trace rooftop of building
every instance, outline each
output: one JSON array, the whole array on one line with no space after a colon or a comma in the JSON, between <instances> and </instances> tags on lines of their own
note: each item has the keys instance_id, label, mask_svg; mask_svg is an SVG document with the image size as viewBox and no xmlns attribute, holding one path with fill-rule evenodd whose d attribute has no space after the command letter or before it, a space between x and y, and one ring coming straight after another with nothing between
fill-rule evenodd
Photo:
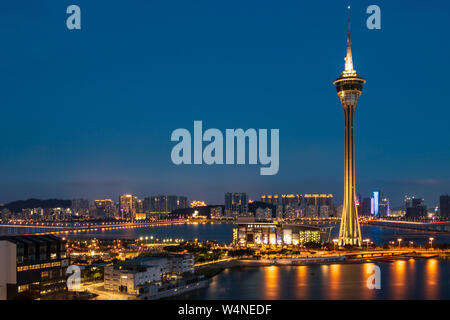
<instances>
[{"instance_id":1,"label":"rooftop of building","mask_svg":"<svg viewBox=\"0 0 450 320\"><path fill-rule=\"evenodd\" d=\"M62 239L56 236L48 234L48 235L12 235L0 236L0 241L8 241L17 244L28 244L45 243L49 242L51 243L60 242L64 241Z\"/></svg>"}]
</instances>

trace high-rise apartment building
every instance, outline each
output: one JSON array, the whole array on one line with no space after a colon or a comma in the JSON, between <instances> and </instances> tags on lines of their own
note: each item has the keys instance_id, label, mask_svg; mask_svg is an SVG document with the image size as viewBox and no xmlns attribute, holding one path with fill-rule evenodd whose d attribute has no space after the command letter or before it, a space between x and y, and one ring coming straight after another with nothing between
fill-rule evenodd
<instances>
[{"instance_id":1,"label":"high-rise apartment building","mask_svg":"<svg viewBox=\"0 0 450 320\"><path fill-rule=\"evenodd\" d=\"M114 201L111 199L104 199L102 200L94 200L95 212L95 217L100 218L104 217L105 218L111 218L115 216L116 212L116 207Z\"/></svg>"},{"instance_id":2,"label":"high-rise apartment building","mask_svg":"<svg viewBox=\"0 0 450 320\"><path fill-rule=\"evenodd\" d=\"M332 215L334 211L333 198L333 194L305 194L303 197L303 202L302 204L303 212L302 216L310 218L326 218Z\"/></svg>"},{"instance_id":3,"label":"high-rise apartment building","mask_svg":"<svg viewBox=\"0 0 450 320\"><path fill-rule=\"evenodd\" d=\"M178 197L175 195L168 195L167 198L167 208L168 212L171 212L177 209L178 209Z\"/></svg>"},{"instance_id":4,"label":"high-rise apartment building","mask_svg":"<svg viewBox=\"0 0 450 320\"><path fill-rule=\"evenodd\" d=\"M248 213L248 197L247 193L226 193L225 196L225 207L226 215L229 216L235 216L244 215Z\"/></svg>"},{"instance_id":5,"label":"high-rise apartment building","mask_svg":"<svg viewBox=\"0 0 450 320\"><path fill-rule=\"evenodd\" d=\"M135 214L141 209L140 207L139 200L137 197L130 194L128 194L120 196L119 201L119 213L121 218L134 218Z\"/></svg>"},{"instance_id":6,"label":"high-rise apartment building","mask_svg":"<svg viewBox=\"0 0 450 320\"><path fill-rule=\"evenodd\" d=\"M178 208L182 209L187 208L189 207L188 202L188 198L185 196L179 196L178 201Z\"/></svg>"},{"instance_id":7,"label":"high-rise apartment building","mask_svg":"<svg viewBox=\"0 0 450 320\"><path fill-rule=\"evenodd\" d=\"M405 205L406 213L405 217L408 219L414 219L419 218L426 217L427 213L427 210L425 205L424 204L424 199L412 197L407 196L406 198L405 196Z\"/></svg>"},{"instance_id":8,"label":"high-rise apartment building","mask_svg":"<svg viewBox=\"0 0 450 320\"><path fill-rule=\"evenodd\" d=\"M87 212L89 208L89 200L80 198L75 198L73 199L72 200L72 206L71 206L73 213L77 214L77 213L82 215L87 213Z\"/></svg>"},{"instance_id":9,"label":"high-rise apartment building","mask_svg":"<svg viewBox=\"0 0 450 320\"><path fill-rule=\"evenodd\" d=\"M450 196L448 195L441 195L440 198L440 216L443 218L450 218Z\"/></svg>"}]
</instances>

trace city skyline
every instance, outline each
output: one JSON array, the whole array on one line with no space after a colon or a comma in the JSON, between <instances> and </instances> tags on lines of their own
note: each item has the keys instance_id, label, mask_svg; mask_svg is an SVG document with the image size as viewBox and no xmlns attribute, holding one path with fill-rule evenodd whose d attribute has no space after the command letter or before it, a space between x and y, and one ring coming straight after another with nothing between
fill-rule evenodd
<instances>
[{"instance_id":1,"label":"city skyline","mask_svg":"<svg viewBox=\"0 0 450 320\"><path fill-rule=\"evenodd\" d=\"M43 6L32 3L23 8L19 4L8 3L0 14L3 49L0 54L1 81L4 91L0 101L5 108L0 164L3 169L0 184L0 203L29 198L60 198L117 199L120 194L185 194L189 198L219 204L225 192L239 190L247 192L252 200L266 193L332 193L338 203L343 200L342 113L336 106L336 98L330 83L341 70L345 6L341 3L288 4L274 11L269 1L258 4L259 14L254 16L252 4L242 4L237 12L220 4L203 2L197 9L131 2L129 6L110 5L110 16L121 22L106 25L100 4L79 1L84 11L83 29L78 33L71 33L64 29L64 5ZM439 204L439 196L450 192L449 147L450 138L446 123L450 111L445 106L445 75L449 73L448 44L442 41L441 32L450 25L445 14L446 4L411 2L403 16L404 4L397 1L381 2L383 9L382 30L368 30L365 25L367 3L351 2L353 13L353 32L358 39L357 67L361 74L370 74L371 80L361 100L365 107L357 110L356 142L357 194L368 195L374 190L384 190L394 207L402 206L405 194L420 197L430 206ZM178 167L170 162L170 132L179 127L189 127L194 120L202 120L207 127L226 128L280 127L280 172L271 178L258 175L259 166L199 167ZM416 65L426 59L426 67L421 69L421 77L438 79L432 83L423 82L420 90L411 90L416 84ZM397 82L395 93L388 92L391 84L384 80L400 75L402 80ZM429 59L429 46L437 48ZM160 17L170 17L168 22Z\"/></svg>"}]
</instances>

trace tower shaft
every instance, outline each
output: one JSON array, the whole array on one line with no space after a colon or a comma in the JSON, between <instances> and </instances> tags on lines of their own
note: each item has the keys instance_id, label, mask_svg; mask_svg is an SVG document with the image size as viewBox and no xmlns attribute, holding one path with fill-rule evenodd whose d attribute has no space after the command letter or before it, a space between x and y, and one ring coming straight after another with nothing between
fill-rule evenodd
<instances>
[{"instance_id":1,"label":"tower shaft","mask_svg":"<svg viewBox=\"0 0 450 320\"><path fill-rule=\"evenodd\" d=\"M348 93L347 91L342 100L342 106L344 111L345 121L345 158L344 197L342 217L339 235L339 243L342 245L361 245L361 235L356 204L355 179L355 160L354 127L354 117L356 106L356 102L358 98L358 93Z\"/></svg>"}]
</instances>

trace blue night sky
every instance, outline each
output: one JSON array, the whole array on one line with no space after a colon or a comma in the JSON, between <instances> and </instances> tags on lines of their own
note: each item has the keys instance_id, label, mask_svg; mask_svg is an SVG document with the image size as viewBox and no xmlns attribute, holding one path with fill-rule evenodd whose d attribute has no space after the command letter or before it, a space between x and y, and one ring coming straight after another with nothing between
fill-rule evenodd
<instances>
[{"instance_id":1,"label":"blue night sky","mask_svg":"<svg viewBox=\"0 0 450 320\"><path fill-rule=\"evenodd\" d=\"M177 194L214 204L223 202L223 192L248 192L252 200L264 193L334 193L338 204L342 200L344 167L344 117L333 83L344 67L347 3L352 4L352 37L355 68L367 82L356 113L356 146L357 192L366 197L375 189L384 190L394 206L400 206L405 194L423 197L428 205L436 205L440 194L450 193L450 107L448 102L450 6L449 1L328 1L220 0L170 1L154 0L102 1L98 0L48 1L3 0L0 5L0 101L2 120L0 146L0 202L30 198L117 198L120 193L133 193L141 197L156 194ZM276 176L259 176L260 165L175 166L171 161L171 132L179 127L193 131L193 120L203 120L203 128L257 128L280 128L280 170ZM82 31L69 31L66 27L66 7L71 4L80 5L82 13ZM382 30L367 30L365 9L372 4L381 6Z\"/></svg>"}]
</instances>

